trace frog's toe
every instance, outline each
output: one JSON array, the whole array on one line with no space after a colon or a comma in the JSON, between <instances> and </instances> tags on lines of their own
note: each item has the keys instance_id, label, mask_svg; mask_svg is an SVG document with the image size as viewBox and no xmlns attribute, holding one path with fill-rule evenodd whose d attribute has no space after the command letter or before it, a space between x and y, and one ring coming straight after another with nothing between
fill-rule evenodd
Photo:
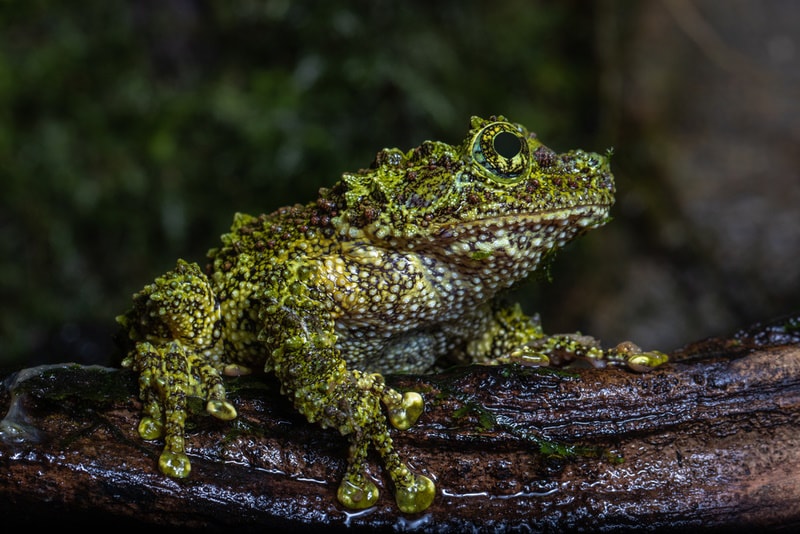
<instances>
[{"instance_id":1,"label":"frog's toe","mask_svg":"<svg viewBox=\"0 0 800 534\"><path fill-rule=\"evenodd\" d=\"M184 478L189 476L191 470L191 466L189 458L185 453L172 451L165 449L159 457L159 467L162 473L171 477L178 478Z\"/></svg>"},{"instance_id":2,"label":"frog's toe","mask_svg":"<svg viewBox=\"0 0 800 534\"><path fill-rule=\"evenodd\" d=\"M148 440L159 439L164 435L164 427L161 421L148 416L141 417L138 427L138 432L142 439Z\"/></svg>"},{"instance_id":3,"label":"frog's toe","mask_svg":"<svg viewBox=\"0 0 800 534\"><path fill-rule=\"evenodd\" d=\"M222 373L226 376L236 377L248 375L252 373L252 368L239 364L235 363L231 363L224 366Z\"/></svg>"},{"instance_id":4,"label":"frog's toe","mask_svg":"<svg viewBox=\"0 0 800 534\"><path fill-rule=\"evenodd\" d=\"M356 481L346 477L340 484L337 494L338 499L345 507L353 509L365 509L371 507L376 503L379 496L379 492L376 485L365 478L360 478L360 480Z\"/></svg>"},{"instance_id":5,"label":"frog's toe","mask_svg":"<svg viewBox=\"0 0 800 534\"><path fill-rule=\"evenodd\" d=\"M508 356L506 362L515 363L522 365L536 367L546 367L550 365L550 360L549 356L533 347L527 346L522 346L512 351Z\"/></svg>"},{"instance_id":6,"label":"frog's toe","mask_svg":"<svg viewBox=\"0 0 800 534\"><path fill-rule=\"evenodd\" d=\"M396 429L405 430L411 427L418 419L424 409L424 401L421 395L416 392L406 392L403 396L401 403L394 407L390 407L388 415L391 423Z\"/></svg>"},{"instance_id":7,"label":"frog's toe","mask_svg":"<svg viewBox=\"0 0 800 534\"><path fill-rule=\"evenodd\" d=\"M209 400L206 406L206 411L213 416L221 420L231 420L237 417L237 412L234 406L229 402L222 400Z\"/></svg>"},{"instance_id":8,"label":"frog's toe","mask_svg":"<svg viewBox=\"0 0 800 534\"><path fill-rule=\"evenodd\" d=\"M668 356L660 351L650 351L629 356L626 362L629 368L634 371L641 372L645 372L650 371L668 361Z\"/></svg>"},{"instance_id":9,"label":"frog's toe","mask_svg":"<svg viewBox=\"0 0 800 534\"><path fill-rule=\"evenodd\" d=\"M436 490L434 482L429 478L423 475L414 475L412 485L404 487L398 487L395 496L398 507L403 513L417 513L425 510L431 505L434 499Z\"/></svg>"},{"instance_id":10,"label":"frog's toe","mask_svg":"<svg viewBox=\"0 0 800 534\"><path fill-rule=\"evenodd\" d=\"M623 357L626 364L631 370L639 372L647 372L667 362L669 356L659 351L651 351L645 352L635 344L629 341L625 341L616 346L613 350L615 353Z\"/></svg>"}]
</instances>

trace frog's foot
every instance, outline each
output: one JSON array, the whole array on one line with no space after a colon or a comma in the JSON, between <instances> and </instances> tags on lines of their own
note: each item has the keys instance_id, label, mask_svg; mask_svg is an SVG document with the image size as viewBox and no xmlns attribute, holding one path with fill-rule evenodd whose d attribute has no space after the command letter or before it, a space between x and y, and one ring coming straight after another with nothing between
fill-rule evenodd
<instances>
[{"instance_id":1,"label":"frog's foot","mask_svg":"<svg viewBox=\"0 0 800 534\"><path fill-rule=\"evenodd\" d=\"M416 513L424 511L432 504L435 496L435 484L431 479L423 475L416 475L409 473L402 478L408 481L403 484L396 484L395 499L399 509L405 513ZM362 474L346 477L342 480L337 493L337 497L342 504L351 509L363 509L371 507L376 503L379 496L379 492L376 485Z\"/></svg>"},{"instance_id":2,"label":"frog's foot","mask_svg":"<svg viewBox=\"0 0 800 534\"><path fill-rule=\"evenodd\" d=\"M384 423L375 422L362 432L351 435L351 454L347 471L339 487L337 494L339 501L348 508L363 509L374 505L380 495L376 485L365 476L363 465L366 460L369 443L373 443L384 461L385 466L395 486L395 499L399 509L405 513L417 513L429 508L435 496L435 485L429 477L412 473L400 459L393 446L392 440Z\"/></svg>"},{"instance_id":3,"label":"frog's foot","mask_svg":"<svg viewBox=\"0 0 800 534\"><path fill-rule=\"evenodd\" d=\"M196 390L199 395L207 398L206 412L218 419L228 421L237 417L237 412L234 406L226 400L226 394L220 374L213 366L203 362L196 362L193 367L195 368L199 379ZM228 376L240 376L251 372L248 368L234 364L229 364L223 368L222 372ZM232 374L234 368L238 374Z\"/></svg>"},{"instance_id":4,"label":"frog's foot","mask_svg":"<svg viewBox=\"0 0 800 534\"><path fill-rule=\"evenodd\" d=\"M199 396L207 399L206 411L221 420L229 420L236 417L236 410L225 398L224 387L218 372L198 355L175 340L160 347L148 342L136 343L135 351L122 363L139 373L140 398L143 402L143 414L138 427L138 432L141 437L148 440L164 438L164 448L159 458L159 468L166 475L179 478L187 477L191 469L190 461L185 452L185 423L187 415L186 399L190 396Z\"/></svg>"},{"instance_id":5,"label":"frog's foot","mask_svg":"<svg viewBox=\"0 0 800 534\"><path fill-rule=\"evenodd\" d=\"M386 386L381 374L364 374L353 370L351 375L356 381L347 381L339 393L349 400L348 404L359 408L355 411L343 414L343 421L336 423L342 433L349 435L350 449L347 471L338 490L339 501L348 508L361 509L373 506L379 497L378 487L364 475L369 447L373 445L382 458L386 470L394 483L396 501L402 512L415 513L426 509L432 502L435 495L435 486L429 478L413 474L399 456L394 447L387 420L395 427L403 429L410 427L424 410L424 403L421 394L414 392L402 394ZM381 404L387 406L388 416L384 414Z\"/></svg>"},{"instance_id":6,"label":"frog's foot","mask_svg":"<svg viewBox=\"0 0 800 534\"><path fill-rule=\"evenodd\" d=\"M669 358L664 353L657 351L646 352L633 343L628 341L621 343L612 349L604 350L601 346L599 341L593 337L575 333L552 335L533 340L526 344L513 350L508 356L491 361L490 363L517 363L525 365L545 366L549 365L562 366L576 360L584 360L596 367L601 368L609 365L618 366L625 366L634 371L641 372L649 371L667 362Z\"/></svg>"},{"instance_id":7,"label":"frog's foot","mask_svg":"<svg viewBox=\"0 0 800 534\"><path fill-rule=\"evenodd\" d=\"M366 476L364 468L366 462L370 440L367 431L362 431L353 432L349 437L350 445L350 452L347 471L342 480L337 492L337 499L346 507L352 509L365 509L371 507L378 501L379 491L376 485ZM370 424L370 428L376 425Z\"/></svg>"},{"instance_id":8,"label":"frog's foot","mask_svg":"<svg viewBox=\"0 0 800 534\"><path fill-rule=\"evenodd\" d=\"M423 475L413 473L400 458L393 445L393 441L385 425L373 425L371 440L384 462L385 467L395 486L395 499L399 509L405 513L416 513L421 512L428 508L433 502L436 492L435 484L431 479ZM409 397L408 393L403 397L406 402L416 402L418 396L422 403L420 394L415 393ZM412 410L417 410L416 405Z\"/></svg>"},{"instance_id":9,"label":"frog's foot","mask_svg":"<svg viewBox=\"0 0 800 534\"><path fill-rule=\"evenodd\" d=\"M608 351L607 358L613 362L618 362L625 365L633 371L642 372L648 372L664 364L668 361L668 356L660 351L651 351L645 352L637 345L629 341L625 341Z\"/></svg>"}]
</instances>

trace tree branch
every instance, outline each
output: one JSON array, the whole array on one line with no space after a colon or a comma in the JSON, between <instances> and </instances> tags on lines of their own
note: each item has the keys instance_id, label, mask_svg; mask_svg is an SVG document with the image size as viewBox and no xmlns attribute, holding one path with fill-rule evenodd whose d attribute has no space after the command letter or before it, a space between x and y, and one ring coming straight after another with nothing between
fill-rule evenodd
<instances>
[{"instance_id":1,"label":"tree branch","mask_svg":"<svg viewBox=\"0 0 800 534\"><path fill-rule=\"evenodd\" d=\"M427 411L412 429L392 434L400 454L437 482L437 500L423 515L405 516L396 510L390 486L375 457L369 466L383 494L375 507L359 514L343 510L334 497L345 466L346 442L339 434L305 422L278 392L280 386L268 375L231 380L227 387L240 415L233 423L203 415L199 401L186 444L194 467L189 479L175 481L160 474L155 466L161 443L141 441L136 432L139 415L135 375L125 370L69 365L27 369L6 378L0 394L0 408L8 412L0 430L0 506L4 516L29 526L52 519L79 524L181 526L204 530L262 531L265 527L421 528L437 531L528 527L532 530L624 530L751 527L772 528L800 525L800 322L794 319L745 329L729 339L708 339L673 353L673 363L646 375L611 369L548 370L510 366L456 368L437 375L389 377L395 387L423 392Z\"/></svg>"}]
</instances>

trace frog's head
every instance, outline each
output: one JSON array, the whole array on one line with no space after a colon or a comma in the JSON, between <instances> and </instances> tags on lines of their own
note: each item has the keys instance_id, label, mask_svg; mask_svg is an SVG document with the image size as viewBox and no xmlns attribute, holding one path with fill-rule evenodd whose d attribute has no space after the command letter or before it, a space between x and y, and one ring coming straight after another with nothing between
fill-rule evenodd
<instances>
[{"instance_id":1,"label":"frog's head","mask_svg":"<svg viewBox=\"0 0 800 534\"><path fill-rule=\"evenodd\" d=\"M542 144L532 132L499 116L486 119L472 117L469 134L460 146L428 141L406 153L394 148L379 151L372 168L343 175L343 180L320 199L335 198L339 211L332 219L333 227L339 234L400 250L411 249L445 259L449 262L485 267L490 262L533 270L543 254L557 249L573 238L607 221L610 207L614 201L614 183L607 157L577 149L559 155Z\"/></svg>"}]
</instances>

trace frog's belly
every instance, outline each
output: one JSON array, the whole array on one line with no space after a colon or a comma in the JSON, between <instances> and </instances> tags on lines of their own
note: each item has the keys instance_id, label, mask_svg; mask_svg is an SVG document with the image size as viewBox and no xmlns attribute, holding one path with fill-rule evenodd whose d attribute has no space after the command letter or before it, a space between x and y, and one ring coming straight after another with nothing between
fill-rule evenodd
<instances>
[{"instance_id":1,"label":"frog's belly","mask_svg":"<svg viewBox=\"0 0 800 534\"><path fill-rule=\"evenodd\" d=\"M388 373L420 373L430 370L438 358L452 349L445 335L441 329L414 330L395 333L363 329L355 329L340 335L337 345L349 367L371 372Z\"/></svg>"}]
</instances>

